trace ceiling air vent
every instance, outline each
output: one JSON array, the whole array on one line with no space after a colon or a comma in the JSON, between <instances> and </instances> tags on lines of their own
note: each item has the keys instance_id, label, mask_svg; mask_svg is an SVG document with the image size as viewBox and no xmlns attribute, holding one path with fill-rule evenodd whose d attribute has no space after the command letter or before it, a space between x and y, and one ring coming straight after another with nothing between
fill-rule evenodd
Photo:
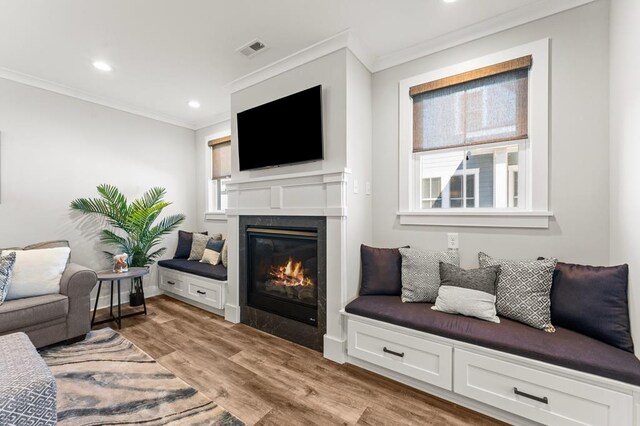
<instances>
[{"instance_id":1,"label":"ceiling air vent","mask_svg":"<svg viewBox=\"0 0 640 426\"><path fill-rule=\"evenodd\" d=\"M251 57L264 50L268 47L264 43L256 39L237 49L236 51L247 57Z\"/></svg>"}]
</instances>

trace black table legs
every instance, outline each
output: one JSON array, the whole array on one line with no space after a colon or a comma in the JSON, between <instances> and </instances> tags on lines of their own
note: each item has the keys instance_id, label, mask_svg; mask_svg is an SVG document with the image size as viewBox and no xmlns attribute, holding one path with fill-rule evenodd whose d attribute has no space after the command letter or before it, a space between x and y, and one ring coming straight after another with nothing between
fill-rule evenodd
<instances>
[{"instance_id":1,"label":"black table legs","mask_svg":"<svg viewBox=\"0 0 640 426\"><path fill-rule=\"evenodd\" d=\"M113 300L114 280L111 280L110 283L111 290L110 299L110 303L109 318L96 322L95 319L97 308L100 296L101 288L103 281L99 281L98 284L99 284L91 322L91 328L95 325L111 322L115 322L120 330L122 326L122 319L125 318L137 315L147 314L146 302L144 298L144 291L142 289L144 310L123 315L121 311L121 280L115 280L117 284L117 317L113 315L113 311L114 305Z\"/></svg>"}]
</instances>

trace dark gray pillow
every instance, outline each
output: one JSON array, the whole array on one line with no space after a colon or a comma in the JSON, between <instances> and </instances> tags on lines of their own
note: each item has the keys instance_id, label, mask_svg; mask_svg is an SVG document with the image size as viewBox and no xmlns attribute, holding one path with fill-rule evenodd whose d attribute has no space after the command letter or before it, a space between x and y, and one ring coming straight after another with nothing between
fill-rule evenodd
<instances>
[{"instance_id":1,"label":"dark gray pillow","mask_svg":"<svg viewBox=\"0 0 640 426\"><path fill-rule=\"evenodd\" d=\"M441 283L433 310L454 314L460 314L474 317L491 322L500 323L496 310L496 289L498 278L500 274L500 266L497 265L479 269L465 270L450 264L439 262Z\"/></svg>"},{"instance_id":2,"label":"dark gray pillow","mask_svg":"<svg viewBox=\"0 0 640 426\"><path fill-rule=\"evenodd\" d=\"M414 248L399 248L402 258L402 302L423 302L434 303L438 294L438 290L440 283L439 262L445 262L459 266L459 255L457 250L441 251L430 251Z\"/></svg>"},{"instance_id":3,"label":"dark gray pillow","mask_svg":"<svg viewBox=\"0 0 640 426\"><path fill-rule=\"evenodd\" d=\"M360 295L400 295L402 290L401 268L402 262L402 257L398 248L375 248L361 244L361 262L362 266L361 277Z\"/></svg>"},{"instance_id":4,"label":"dark gray pillow","mask_svg":"<svg viewBox=\"0 0 640 426\"><path fill-rule=\"evenodd\" d=\"M630 324L627 293L628 283L628 264L609 267L590 266L558 262L555 270L551 292L551 319L554 325L566 328L594 338L629 352L634 352L634 346L630 331Z\"/></svg>"},{"instance_id":5,"label":"dark gray pillow","mask_svg":"<svg viewBox=\"0 0 640 426\"><path fill-rule=\"evenodd\" d=\"M185 231L179 230L178 235L178 242L175 254L174 255L174 259L187 259L190 255L193 238L193 233ZM200 233L203 235L208 235L208 232L204 231Z\"/></svg>"},{"instance_id":6,"label":"dark gray pillow","mask_svg":"<svg viewBox=\"0 0 640 426\"><path fill-rule=\"evenodd\" d=\"M552 259L524 261L516 260L494 259L482 252L478 254L480 267L499 265L501 269L497 287L496 302L497 314L549 332L554 332L555 330L551 322L550 299L550 293L553 275L557 260Z\"/></svg>"}]
</instances>

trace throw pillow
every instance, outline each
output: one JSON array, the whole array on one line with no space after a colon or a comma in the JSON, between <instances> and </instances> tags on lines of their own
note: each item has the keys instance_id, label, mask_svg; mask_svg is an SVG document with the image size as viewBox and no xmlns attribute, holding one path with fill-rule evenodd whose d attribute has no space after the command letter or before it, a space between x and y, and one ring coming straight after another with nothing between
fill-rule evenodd
<instances>
[{"instance_id":1,"label":"throw pillow","mask_svg":"<svg viewBox=\"0 0 640 426\"><path fill-rule=\"evenodd\" d=\"M498 314L548 332L554 332L555 330L551 322L550 303L550 293L553 275L557 260L553 259L522 261L514 260L494 259L482 252L478 254L480 267L499 265L501 269L497 287L496 306Z\"/></svg>"},{"instance_id":2,"label":"throw pillow","mask_svg":"<svg viewBox=\"0 0 640 426\"><path fill-rule=\"evenodd\" d=\"M221 253L221 262L225 268L229 266L227 266L228 262L228 245L226 241L226 239Z\"/></svg>"},{"instance_id":3,"label":"throw pillow","mask_svg":"<svg viewBox=\"0 0 640 426\"><path fill-rule=\"evenodd\" d=\"M13 269L9 288L6 300L37 296L42 295L59 293L60 289L60 281L63 273L66 267L70 252L70 248L66 247L60 247L56 248L27 250L15 250L16 257ZM5 256L10 253L5 250L1 255Z\"/></svg>"},{"instance_id":4,"label":"throw pillow","mask_svg":"<svg viewBox=\"0 0 640 426\"><path fill-rule=\"evenodd\" d=\"M192 243L190 253L188 260L195 260L199 261L203 256L206 245L210 238L209 236L200 234L192 234Z\"/></svg>"},{"instance_id":5,"label":"throw pillow","mask_svg":"<svg viewBox=\"0 0 640 426\"><path fill-rule=\"evenodd\" d=\"M554 325L566 328L594 338L629 352L634 352L634 346L630 331L630 325L627 292L628 286L628 265L605 267L588 266L558 262L555 270L551 292L551 320Z\"/></svg>"},{"instance_id":6,"label":"throw pillow","mask_svg":"<svg viewBox=\"0 0 640 426\"><path fill-rule=\"evenodd\" d=\"M4 301L8 292L13 266L15 262L16 256L16 252L10 252L8 255L0 257L0 306Z\"/></svg>"},{"instance_id":7,"label":"throw pillow","mask_svg":"<svg viewBox=\"0 0 640 426\"><path fill-rule=\"evenodd\" d=\"M496 323L500 322L496 310L496 290L498 278L500 274L500 266L492 266L485 268L466 270L440 261L440 271L441 283L433 310L454 314L469 316Z\"/></svg>"},{"instance_id":8,"label":"throw pillow","mask_svg":"<svg viewBox=\"0 0 640 426\"><path fill-rule=\"evenodd\" d=\"M444 262L459 266L459 255L457 250L445 251L430 251L414 248L400 248L399 251L402 257L401 278L402 276L402 295L401 297L403 302L427 302L432 303L436 300L440 283L439 262Z\"/></svg>"},{"instance_id":9,"label":"throw pillow","mask_svg":"<svg viewBox=\"0 0 640 426\"><path fill-rule=\"evenodd\" d=\"M402 265L402 256L397 248L375 248L361 244L361 278L360 295L400 295L402 291L401 269Z\"/></svg>"},{"instance_id":10,"label":"throw pillow","mask_svg":"<svg viewBox=\"0 0 640 426\"><path fill-rule=\"evenodd\" d=\"M210 239L207 243L206 247L201 260L199 261L202 263L207 263L213 265L218 265L221 261L221 253L224 246L225 240L216 240Z\"/></svg>"},{"instance_id":11,"label":"throw pillow","mask_svg":"<svg viewBox=\"0 0 640 426\"><path fill-rule=\"evenodd\" d=\"M193 233L180 230L178 233L178 242L175 254L174 255L174 259L185 259L189 258L191 250L193 238ZM208 235L207 231L199 233L203 235Z\"/></svg>"}]
</instances>

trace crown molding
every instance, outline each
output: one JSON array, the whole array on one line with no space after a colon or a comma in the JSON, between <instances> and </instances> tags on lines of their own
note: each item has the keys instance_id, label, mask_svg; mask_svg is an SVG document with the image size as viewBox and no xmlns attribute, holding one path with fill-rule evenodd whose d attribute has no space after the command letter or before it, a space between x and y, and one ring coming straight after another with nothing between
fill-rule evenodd
<instances>
[{"instance_id":1,"label":"crown molding","mask_svg":"<svg viewBox=\"0 0 640 426\"><path fill-rule=\"evenodd\" d=\"M478 39L531 22L590 3L596 0L540 0L475 24L426 41L402 50L375 58L370 69L374 73L435 53Z\"/></svg>"},{"instance_id":2,"label":"crown molding","mask_svg":"<svg viewBox=\"0 0 640 426\"><path fill-rule=\"evenodd\" d=\"M351 34L350 30L346 30L312 45L239 78L226 85L225 88L231 93L237 92L266 80L344 48L348 48L363 64L370 71L372 71L373 58L354 36Z\"/></svg>"},{"instance_id":3,"label":"crown molding","mask_svg":"<svg viewBox=\"0 0 640 426\"><path fill-rule=\"evenodd\" d=\"M196 130L196 123L186 121L148 109L134 105L129 104L112 99L96 95L30 75L5 68L0 67L0 78L12 81L67 96L136 115L167 123L192 130Z\"/></svg>"},{"instance_id":4,"label":"crown molding","mask_svg":"<svg viewBox=\"0 0 640 426\"><path fill-rule=\"evenodd\" d=\"M193 130L200 130L204 128L218 124L226 121L230 121L230 111L225 111L205 120L201 120L194 123L194 127Z\"/></svg>"}]
</instances>

